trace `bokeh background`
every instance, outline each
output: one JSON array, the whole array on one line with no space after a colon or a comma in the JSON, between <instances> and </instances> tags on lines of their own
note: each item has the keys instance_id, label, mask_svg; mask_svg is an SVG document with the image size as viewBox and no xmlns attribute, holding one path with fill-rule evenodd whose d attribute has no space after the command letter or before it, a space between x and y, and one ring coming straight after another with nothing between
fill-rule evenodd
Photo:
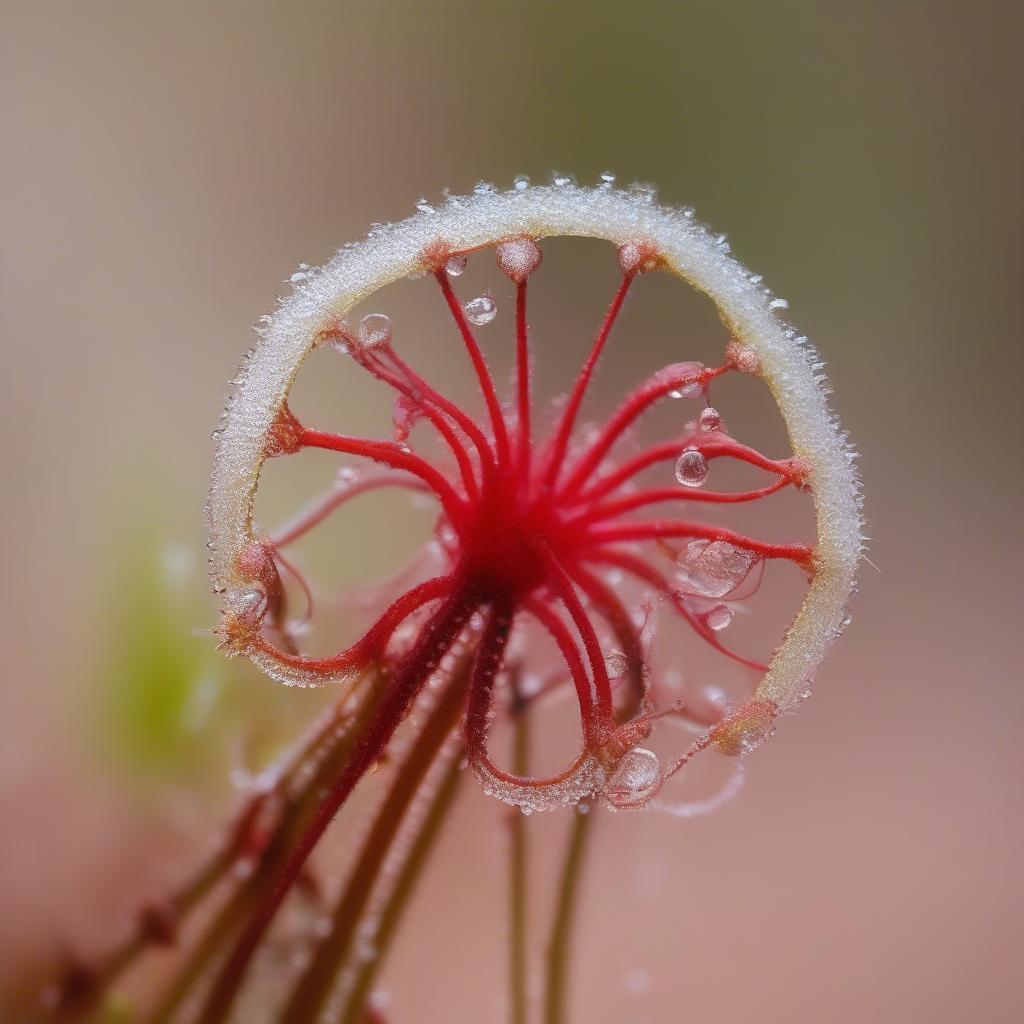
<instances>
[{"instance_id":1,"label":"bokeh background","mask_svg":"<svg viewBox=\"0 0 1024 1024\"><path fill-rule=\"evenodd\" d=\"M228 781L310 716L318 697L286 691L211 652L212 605L203 575L203 500L224 382L297 263L319 263L374 221L404 217L418 197L560 168L592 182L601 170L659 183L664 201L693 204L770 283L827 357L838 410L861 452L872 546L851 628L820 675L815 697L756 759L743 795L714 816L686 823L649 814L604 817L588 871L574 970L574 1020L610 1024L678 1021L911 1022L1013 1021L1019 1011L1022 680L1016 628L1021 609L1021 262L1020 19L1012 3L391 2L370 3L4 3L0 65L2 250L3 459L0 728L0 973L12 1007L63 947L96 950L119 935L134 907L181 876L236 798ZM386 973L397 1023L502 1020L504 839L493 805L469 786ZM560 850L560 820L539 824L540 850ZM567 302L587 293L582 278L567 283ZM356 382L337 407L360 408Z\"/></svg>"}]
</instances>

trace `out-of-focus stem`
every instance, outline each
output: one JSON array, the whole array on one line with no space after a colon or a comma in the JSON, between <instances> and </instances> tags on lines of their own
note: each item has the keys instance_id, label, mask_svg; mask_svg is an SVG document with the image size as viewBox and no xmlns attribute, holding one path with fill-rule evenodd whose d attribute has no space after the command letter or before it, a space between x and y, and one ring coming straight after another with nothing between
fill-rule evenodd
<instances>
[{"instance_id":1,"label":"out-of-focus stem","mask_svg":"<svg viewBox=\"0 0 1024 1024\"><path fill-rule=\"evenodd\" d=\"M187 919L225 879L233 866L246 857L260 818L270 801L278 799L302 767L338 743L337 735L358 712L350 712L347 700L330 709L295 747L294 751L264 784L245 800L220 845L176 891L155 905L174 933L179 931ZM150 946L166 944L165 940L147 924L147 915L140 915L139 922L133 932L88 972L88 991L69 1004L58 1004L56 1011L64 1020L75 1019L92 1011L102 997Z\"/></svg>"},{"instance_id":2,"label":"out-of-focus stem","mask_svg":"<svg viewBox=\"0 0 1024 1024\"><path fill-rule=\"evenodd\" d=\"M295 793L289 795L279 823L251 876L235 889L210 921L177 972L149 1020L151 1024L161 1024L172 1019L181 1003L210 965L217 952L241 925L252 905L265 897L291 850L309 825L319 801L319 793L349 757L368 719L381 700L385 689L382 678L375 674L356 709L346 718L336 710L316 729L312 740L303 746L301 756L295 758L281 777L282 786L295 782L300 770L313 768L309 777Z\"/></svg>"},{"instance_id":3,"label":"out-of-focus stem","mask_svg":"<svg viewBox=\"0 0 1024 1024\"><path fill-rule=\"evenodd\" d=\"M241 932L216 977L198 1018L199 1024L221 1024L226 1020L256 951L282 903L300 876L308 858L339 810L359 782L381 756L427 679L464 628L476 607L477 599L471 590L452 595L438 608L427 622L414 645L408 650L393 673L380 702L369 719L351 753L317 806L309 825L287 857L266 898L259 904Z\"/></svg>"},{"instance_id":4,"label":"out-of-focus stem","mask_svg":"<svg viewBox=\"0 0 1024 1024\"><path fill-rule=\"evenodd\" d=\"M544 1017L544 1024L565 1024L570 948L581 873L592 825L593 806L586 801L578 805L571 829L568 847L559 885L558 900L547 950L547 972Z\"/></svg>"},{"instance_id":5,"label":"out-of-focus stem","mask_svg":"<svg viewBox=\"0 0 1024 1024\"><path fill-rule=\"evenodd\" d=\"M216 955L218 950L242 921L247 907L259 889L261 877L251 879L234 891L208 924L178 970L154 1011L147 1019L148 1024L166 1024L171 1021L183 1001Z\"/></svg>"},{"instance_id":6,"label":"out-of-focus stem","mask_svg":"<svg viewBox=\"0 0 1024 1024\"><path fill-rule=\"evenodd\" d=\"M369 940L376 951L376 956L360 963L350 989L337 1019L340 1024L359 1024L367 1019L366 1005L378 973L389 949L395 933L432 850L446 815L454 800L463 774L460 766L465 751L460 747L453 755L414 838L392 889L379 913L376 930Z\"/></svg>"},{"instance_id":7,"label":"out-of-focus stem","mask_svg":"<svg viewBox=\"0 0 1024 1024\"><path fill-rule=\"evenodd\" d=\"M509 810L510 846L509 877L510 948L509 953L510 1008L512 1024L526 1024L528 1009L528 964L527 949L528 927L528 848L525 817L516 807ZM513 714L514 728L513 751L513 771L520 776L526 776L529 770L530 754L530 726L527 703L522 700L518 678L513 677Z\"/></svg>"},{"instance_id":8,"label":"out-of-focus stem","mask_svg":"<svg viewBox=\"0 0 1024 1024\"><path fill-rule=\"evenodd\" d=\"M464 657L462 664L427 716L414 744L396 774L365 841L332 916L330 930L320 943L309 965L296 981L292 993L279 1018L282 1024L307 1024L318 1019L329 996L336 978L352 952L360 921L388 859L388 855L410 806L461 715L468 687L471 659Z\"/></svg>"}]
</instances>

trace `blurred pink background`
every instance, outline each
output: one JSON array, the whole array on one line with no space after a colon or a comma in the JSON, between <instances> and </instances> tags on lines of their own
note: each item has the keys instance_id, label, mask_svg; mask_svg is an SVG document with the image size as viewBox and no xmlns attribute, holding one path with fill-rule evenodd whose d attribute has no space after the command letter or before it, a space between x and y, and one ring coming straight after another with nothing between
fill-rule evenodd
<instances>
[{"instance_id":1,"label":"blurred pink background","mask_svg":"<svg viewBox=\"0 0 1024 1024\"><path fill-rule=\"evenodd\" d=\"M871 547L851 627L820 674L814 697L753 760L743 794L714 816L686 822L646 814L603 817L588 870L573 973L574 1022L648 1024L673 1021L904 1022L1011 1021L1019 1017L1022 677L1013 633L1021 613L1021 259L1020 18L1012 4L572 3L6 4L0 68L5 144L0 174L4 367L3 677L0 692L0 976L9 992L23 991L64 942L86 950L116 939L138 900L179 879L234 798L226 779L254 717L288 733L317 703L210 654L213 606L202 571L203 503L224 382L297 263L318 264L374 221L405 217L417 197L559 168L592 182L602 170L658 183L664 202L693 205L781 295L828 361L837 410L861 452ZM503 834L499 808L469 785L384 975L397 1024L501 1020L504 1005ZM170 665L210 681L181 730L161 720L162 703L136 707L133 685ZM560 851L564 816L534 823L537 849ZM356 415L363 400L355 389L332 398ZM156 622L139 617L162 586ZM587 294L582 277L566 283L568 297Z\"/></svg>"}]
</instances>

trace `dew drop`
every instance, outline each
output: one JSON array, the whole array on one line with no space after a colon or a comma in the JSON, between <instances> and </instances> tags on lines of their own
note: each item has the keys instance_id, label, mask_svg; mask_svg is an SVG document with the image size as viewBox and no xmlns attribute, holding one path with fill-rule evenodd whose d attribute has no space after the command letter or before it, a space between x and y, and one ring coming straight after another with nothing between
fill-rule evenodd
<instances>
[{"instance_id":1,"label":"dew drop","mask_svg":"<svg viewBox=\"0 0 1024 1024\"><path fill-rule=\"evenodd\" d=\"M464 304L463 309L468 321L477 326L482 326L488 324L494 320L497 314L497 306L493 298L486 294L471 300Z\"/></svg>"},{"instance_id":2,"label":"dew drop","mask_svg":"<svg viewBox=\"0 0 1024 1024\"><path fill-rule=\"evenodd\" d=\"M609 802L617 808L639 807L656 792L661 782L661 772L659 759L655 753L645 748L638 747L626 752L608 781L605 794Z\"/></svg>"},{"instance_id":3,"label":"dew drop","mask_svg":"<svg viewBox=\"0 0 1024 1024\"><path fill-rule=\"evenodd\" d=\"M335 481L337 486L342 487L350 487L359 481L360 475L358 471L352 467L346 466L339 469L336 474Z\"/></svg>"},{"instance_id":4,"label":"dew drop","mask_svg":"<svg viewBox=\"0 0 1024 1024\"><path fill-rule=\"evenodd\" d=\"M714 631L721 631L728 627L732 622L734 617L734 613L732 609L725 605L718 605L707 613L705 621L708 627Z\"/></svg>"},{"instance_id":5,"label":"dew drop","mask_svg":"<svg viewBox=\"0 0 1024 1024\"><path fill-rule=\"evenodd\" d=\"M709 470L707 460L699 450L691 447L684 450L676 461L675 470L675 476L678 482L686 487L696 488L702 486L708 478Z\"/></svg>"},{"instance_id":6,"label":"dew drop","mask_svg":"<svg viewBox=\"0 0 1024 1024\"><path fill-rule=\"evenodd\" d=\"M673 388L667 392L668 397L673 399L694 398L703 396L705 392L705 385L699 380L691 379L703 372L706 368L703 363L693 361L673 365L670 369L673 376L681 382L679 386Z\"/></svg>"},{"instance_id":7,"label":"dew drop","mask_svg":"<svg viewBox=\"0 0 1024 1024\"><path fill-rule=\"evenodd\" d=\"M609 171L600 172L599 179L601 188L608 189L614 186L616 179L615 174Z\"/></svg>"},{"instance_id":8,"label":"dew drop","mask_svg":"<svg viewBox=\"0 0 1024 1024\"><path fill-rule=\"evenodd\" d=\"M695 209L690 206L683 207L681 211L685 219L691 220L695 217Z\"/></svg>"},{"instance_id":9,"label":"dew drop","mask_svg":"<svg viewBox=\"0 0 1024 1024\"><path fill-rule=\"evenodd\" d=\"M390 342L392 333L391 320L386 314L372 313L364 316L360 321L358 329L359 342L365 347L370 348L376 347Z\"/></svg>"},{"instance_id":10,"label":"dew drop","mask_svg":"<svg viewBox=\"0 0 1024 1024\"><path fill-rule=\"evenodd\" d=\"M689 542L677 558L679 584L686 592L712 598L721 598L732 592L746 579L754 565L761 560L752 552L725 541L710 541L703 539L696 539Z\"/></svg>"},{"instance_id":11,"label":"dew drop","mask_svg":"<svg viewBox=\"0 0 1024 1024\"><path fill-rule=\"evenodd\" d=\"M789 308L789 301L779 298L769 301L769 308L774 309L785 309Z\"/></svg>"},{"instance_id":12,"label":"dew drop","mask_svg":"<svg viewBox=\"0 0 1024 1024\"><path fill-rule=\"evenodd\" d=\"M572 175L555 172L552 177L552 184L557 187L562 188L568 187L575 184L575 180Z\"/></svg>"},{"instance_id":13,"label":"dew drop","mask_svg":"<svg viewBox=\"0 0 1024 1024\"><path fill-rule=\"evenodd\" d=\"M496 188L494 184L486 181L480 181L474 187L474 194L478 196L486 196L494 194L496 192Z\"/></svg>"},{"instance_id":14,"label":"dew drop","mask_svg":"<svg viewBox=\"0 0 1024 1024\"><path fill-rule=\"evenodd\" d=\"M715 408L709 406L701 411L698 421L701 432L710 433L718 431L722 429L722 420L720 415Z\"/></svg>"},{"instance_id":15,"label":"dew drop","mask_svg":"<svg viewBox=\"0 0 1024 1024\"><path fill-rule=\"evenodd\" d=\"M436 211L432 205L425 196L421 196L417 201L415 205L416 210L422 213L429 214L434 214Z\"/></svg>"},{"instance_id":16,"label":"dew drop","mask_svg":"<svg viewBox=\"0 0 1024 1024\"><path fill-rule=\"evenodd\" d=\"M629 187L629 191L643 203L646 205L652 204L657 198L657 190L655 186L649 183L643 182L634 182Z\"/></svg>"},{"instance_id":17,"label":"dew drop","mask_svg":"<svg viewBox=\"0 0 1024 1024\"><path fill-rule=\"evenodd\" d=\"M513 189L516 191L524 191L530 186L530 178L525 175L518 175L513 180Z\"/></svg>"},{"instance_id":18,"label":"dew drop","mask_svg":"<svg viewBox=\"0 0 1024 1024\"><path fill-rule=\"evenodd\" d=\"M453 277L457 277L462 275L466 269L468 261L468 257L464 254L455 254L448 259L445 265L445 270L447 274Z\"/></svg>"},{"instance_id":19,"label":"dew drop","mask_svg":"<svg viewBox=\"0 0 1024 1024\"><path fill-rule=\"evenodd\" d=\"M609 679L616 680L623 678L627 673L629 668L629 660L623 652L619 651L613 651L605 658L605 663L606 669Z\"/></svg>"}]
</instances>

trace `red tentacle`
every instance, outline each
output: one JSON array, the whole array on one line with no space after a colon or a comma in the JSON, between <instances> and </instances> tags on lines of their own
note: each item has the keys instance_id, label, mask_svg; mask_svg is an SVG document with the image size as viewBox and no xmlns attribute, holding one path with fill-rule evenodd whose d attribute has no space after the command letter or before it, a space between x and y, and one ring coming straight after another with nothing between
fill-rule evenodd
<instances>
[{"instance_id":1,"label":"red tentacle","mask_svg":"<svg viewBox=\"0 0 1024 1024\"><path fill-rule=\"evenodd\" d=\"M636 275L634 271L625 273L598 331L590 353L583 366L568 400L550 444L543 476L543 483L546 490L553 487L562 468L570 436L577 414L599 358L624 302L630 287Z\"/></svg>"}]
</instances>

